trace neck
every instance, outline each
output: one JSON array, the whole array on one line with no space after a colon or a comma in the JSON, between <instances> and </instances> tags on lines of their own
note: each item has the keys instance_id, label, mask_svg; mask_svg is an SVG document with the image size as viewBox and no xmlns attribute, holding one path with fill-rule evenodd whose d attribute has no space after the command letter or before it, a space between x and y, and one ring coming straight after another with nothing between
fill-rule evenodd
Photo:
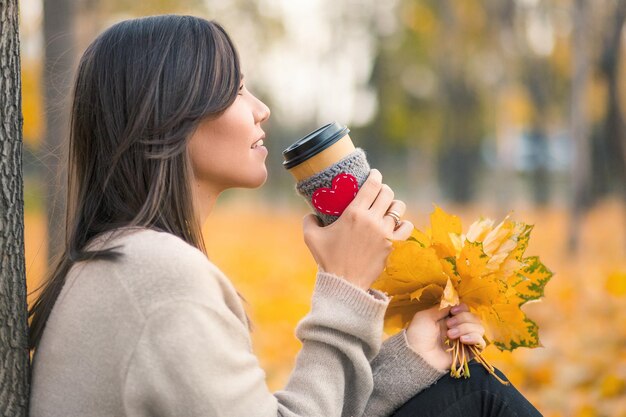
<instances>
[{"instance_id":1,"label":"neck","mask_svg":"<svg viewBox=\"0 0 626 417\"><path fill-rule=\"evenodd\" d=\"M198 185L194 185L193 190L194 210L199 226L203 227L214 206L217 199L221 193L221 190L206 189Z\"/></svg>"}]
</instances>

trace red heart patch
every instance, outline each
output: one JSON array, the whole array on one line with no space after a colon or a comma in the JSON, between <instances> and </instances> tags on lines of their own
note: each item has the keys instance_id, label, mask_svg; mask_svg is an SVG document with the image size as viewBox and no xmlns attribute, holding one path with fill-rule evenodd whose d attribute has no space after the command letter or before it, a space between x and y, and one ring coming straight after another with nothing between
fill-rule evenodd
<instances>
[{"instance_id":1,"label":"red heart patch","mask_svg":"<svg viewBox=\"0 0 626 417\"><path fill-rule=\"evenodd\" d=\"M313 193L312 198L313 205L319 212L330 215L339 216L356 196L358 189L358 183L356 179L352 174L340 173L332 179L332 189L328 188L320 188Z\"/></svg>"}]
</instances>

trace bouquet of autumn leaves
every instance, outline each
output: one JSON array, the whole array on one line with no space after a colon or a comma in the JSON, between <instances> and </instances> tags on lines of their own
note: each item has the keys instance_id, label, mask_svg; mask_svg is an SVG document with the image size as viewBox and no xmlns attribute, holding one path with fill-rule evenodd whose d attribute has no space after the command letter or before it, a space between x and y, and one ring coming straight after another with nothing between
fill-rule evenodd
<instances>
[{"instance_id":1,"label":"bouquet of autumn leaves","mask_svg":"<svg viewBox=\"0 0 626 417\"><path fill-rule=\"evenodd\" d=\"M448 214L437 206L431 216L431 228L425 232L415 229L407 241L395 241L385 269L373 287L389 294L392 298L385 317L385 332L392 333L399 331L409 323L416 312L438 305L442 308L464 303L480 318L485 329L485 340L502 350L512 350L518 347L539 347L538 326L521 311L521 306L543 296L545 286L553 274L534 256L524 257L533 226L513 221L508 216L497 226L491 219L480 219L471 225L466 234L462 234L461 220L456 216ZM476 346L465 345L458 340L448 341L453 357L451 375L455 377L469 377L468 361L472 356L492 374L502 382Z\"/></svg>"}]
</instances>

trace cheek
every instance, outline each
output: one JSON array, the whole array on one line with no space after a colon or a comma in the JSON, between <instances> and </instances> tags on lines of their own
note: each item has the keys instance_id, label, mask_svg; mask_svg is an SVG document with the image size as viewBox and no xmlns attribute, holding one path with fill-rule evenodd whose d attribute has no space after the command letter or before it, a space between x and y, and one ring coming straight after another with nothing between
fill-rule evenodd
<instances>
[{"instance_id":1,"label":"cheek","mask_svg":"<svg viewBox=\"0 0 626 417\"><path fill-rule=\"evenodd\" d=\"M218 143L211 144L209 140L200 140L192 143L189 149L190 155L190 159L196 179L205 180L213 178L218 173L224 169L227 165L231 156L227 149Z\"/></svg>"}]
</instances>

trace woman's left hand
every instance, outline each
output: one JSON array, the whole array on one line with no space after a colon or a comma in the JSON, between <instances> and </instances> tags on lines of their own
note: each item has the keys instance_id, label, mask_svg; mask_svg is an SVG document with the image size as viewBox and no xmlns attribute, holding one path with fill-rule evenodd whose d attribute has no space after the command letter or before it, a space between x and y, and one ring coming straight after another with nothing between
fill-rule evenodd
<instances>
[{"instance_id":1,"label":"woman's left hand","mask_svg":"<svg viewBox=\"0 0 626 417\"><path fill-rule=\"evenodd\" d=\"M452 354L446 350L450 347L445 344L446 339L454 340L460 338L461 342L468 345L478 345L481 349L486 346L483 337L485 330L480 321L469 309L464 303L454 307L440 310L438 306L416 313L406 331L410 347L419 354L432 366L441 370L449 370L452 363Z\"/></svg>"}]
</instances>

